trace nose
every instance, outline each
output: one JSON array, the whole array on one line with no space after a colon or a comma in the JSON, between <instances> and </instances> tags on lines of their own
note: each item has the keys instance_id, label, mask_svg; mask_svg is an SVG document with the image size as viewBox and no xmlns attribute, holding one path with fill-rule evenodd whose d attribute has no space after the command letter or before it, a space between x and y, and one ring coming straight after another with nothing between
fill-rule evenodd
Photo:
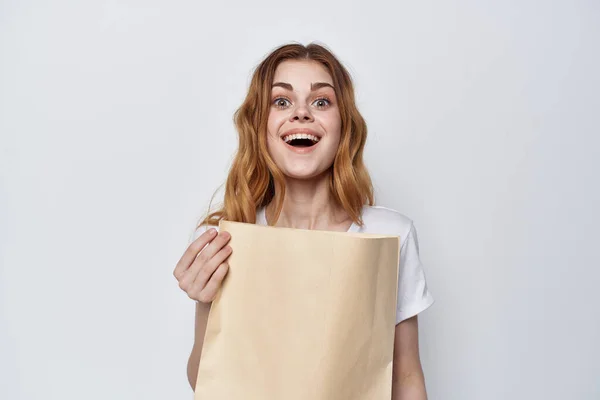
<instances>
[{"instance_id":1,"label":"nose","mask_svg":"<svg viewBox=\"0 0 600 400\"><path fill-rule=\"evenodd\" d=\"M296 120L307 121L313 121L313 117L308 107L304 106L298 106L292 112L290 120L292 121Z\"/></svg>"}]
</instances>

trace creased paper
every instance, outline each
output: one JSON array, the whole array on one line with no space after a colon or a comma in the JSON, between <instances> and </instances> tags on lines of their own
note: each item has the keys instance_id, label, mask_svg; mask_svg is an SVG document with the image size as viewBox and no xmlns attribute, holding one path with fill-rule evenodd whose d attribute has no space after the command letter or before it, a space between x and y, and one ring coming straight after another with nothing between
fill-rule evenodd
<instances>
[{"instance_id":1,"label":"creased paper","mask_svg":"<svg viewBox=\"0 0 600 400\"><path fill-rule=\"evenodd\" d=\"M231 233L230 245L233 251L228 260L229 272L210 310L196 384L194 400L390 400L391 394L392 364L400 238L396 236L283 228L227 221L221 221L220 229Z\"/></svg>"}]
</instances>

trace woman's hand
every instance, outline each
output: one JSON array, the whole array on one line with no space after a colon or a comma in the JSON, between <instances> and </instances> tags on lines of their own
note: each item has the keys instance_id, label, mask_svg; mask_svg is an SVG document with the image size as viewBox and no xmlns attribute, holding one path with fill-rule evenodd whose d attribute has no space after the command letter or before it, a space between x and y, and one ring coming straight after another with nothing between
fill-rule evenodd
<instances>
[{"instance_id":1,"label":"woman's hand","mask_svg":"<svg viewBox=\"0 0 600 400\"><path fill-rule=\"evenodd\" d=\"M209 303L213 301L223 280L227 273L229 267L226 261L232 251L231 247L226 245L230 239L230 234L224 231L217 233L213 227L212 229L206 231L190 244L177 264L173 273L179 283L179 287L188 294L190 298L203 303Z\"/></svg>"}]
</instances>

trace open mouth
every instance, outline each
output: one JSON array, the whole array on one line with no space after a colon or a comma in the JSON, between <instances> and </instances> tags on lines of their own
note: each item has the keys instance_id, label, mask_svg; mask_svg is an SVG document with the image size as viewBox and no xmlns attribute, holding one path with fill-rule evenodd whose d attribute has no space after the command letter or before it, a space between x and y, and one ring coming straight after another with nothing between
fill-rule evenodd
<instances>
[{"instance_id":1,"label":"open mouth","mask_svg":"<svg viewBox=\"0 0 600 400\"><path fill-rule=\"evenodd\" d=\"M293 147L300 148L312 147L320 141L319 137L309 134L295 134L282 137L282 140L289 145Z\"/></svg>"},{"instance_id":2,"label":"open mouth","mask_svg":"<svg viewBox=\"0 0 600 400\"><path fill-rule=\"evenodd\" d=\"M301 147L299 148L306 147L310 147L319 142L317 142L310 139L292 139L291 141L287 142L285 142L293 147Z\"/></svg>"}]
</instances>

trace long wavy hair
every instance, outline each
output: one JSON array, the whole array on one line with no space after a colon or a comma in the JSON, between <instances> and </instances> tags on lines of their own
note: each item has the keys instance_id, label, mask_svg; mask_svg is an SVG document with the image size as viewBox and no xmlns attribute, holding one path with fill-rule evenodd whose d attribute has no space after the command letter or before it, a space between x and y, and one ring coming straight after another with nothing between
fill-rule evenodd
<instances>
[{"instance_id":1,"label":"long wavy hair","mask_svg":"<svg viewBox=\"0 0 600 400\"><path fill-rule=\"evenodd\" d=\"M275 201L275 221L279 218L283 205L285 194L285 184L284 175L267 152L267 122L271 104L270 100L273 80L277 66L282 62L288 60L312 60L320 63L327 69L332 78L338 103L341 120L341 133L340 144L330 170L329 187L333 198L349 215L356 224L363 226L361 211L364 204L374 205L373 184L363 161L363 152L367 136L366 122L357 109L351 76L329 49L322 45L311 43L306 46L295 43L280 46L271 52L257 67L253 73L248 92L241 106L234 112L234 122L238 133L239 143L237 152L232 162L225 185L224 199L220 208L213 212L208 212L198 225L217 225L221 219L249 223L256 223L256 213L258 209Z\"/></svg>"}]
</instances>

